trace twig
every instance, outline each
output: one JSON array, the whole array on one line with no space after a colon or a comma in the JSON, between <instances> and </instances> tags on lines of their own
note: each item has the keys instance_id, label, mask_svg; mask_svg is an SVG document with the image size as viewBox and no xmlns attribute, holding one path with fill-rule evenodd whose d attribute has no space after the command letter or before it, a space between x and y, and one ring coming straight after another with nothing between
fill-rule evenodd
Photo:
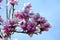
<instances>
[{"instance_id":1,"label":"twig","mask_svg":"<svg viewBox=\"0 0 60 40\"><path fill-rule=\"evenodd\" d=\"M14 9L14 5L12 5L13 9L12 7L12 17L13 19Z\"/></svg>"},{"instance_id":2,"label":"twig","mask_svg":"<svg viewBox=\"0 0 60 40\"><path fill-rule=\"evenodd\" d=\"M9 11L9 18L10 18L12 6Z\"/></svg>"},{"instance_id":3,"label":"twig","mask_svg":"<svg viewBox=\"0 0 60 40\"><path fill-rule=\"evenodd\" d=\"M6 0L6 17L8 20L8 5L7 7L8 0Z\"/></svg>"},{"instance_id":4,"label":"twig","mask_svg":"<svg viewBox=\"0 0 60 40\"><path fill-rule=\"evenodd\" d=\"M21 31L12 31L18 33L23 33L27 34L27 32ZM38 33L33 33L36 34Z\"/></svg>"}]
</instances>

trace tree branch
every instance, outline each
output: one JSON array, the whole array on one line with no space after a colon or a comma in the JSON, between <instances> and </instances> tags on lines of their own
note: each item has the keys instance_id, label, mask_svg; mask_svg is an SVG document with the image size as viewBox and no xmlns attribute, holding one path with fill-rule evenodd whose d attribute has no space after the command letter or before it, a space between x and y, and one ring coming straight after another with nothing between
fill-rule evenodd
<instances>
[{"instance_id":1,"label":"tree branch","mask_svg":"<svg viewBox=\"0 0 60 40\"><path fill-rule=\"evenodd\" d=\"M8 0L6 0L6 17L8 20L8 5L7 7Z\"/></svg>"},{"instance_id":2,"label":"tree branch","mask_svg":"<svg viewBox=\"0 0 60 40\"><path fill-rule=\"evenodd\" d=\"M12 31L18 33L23 33L27 34L27 32L22 31L18 31L14 30L16 31ZM33 33L36 34L38 33Z\"/></svg>"},{"instance_id":3,"label":"tree branch","mask_svg":"<svg viewBox=\"0 0 60 40\"><path fill-rule=\"evenodd\" d=\"M12 5L12 17L13 19L14 9L14 5Z\"/></svg>"}]
</instances>

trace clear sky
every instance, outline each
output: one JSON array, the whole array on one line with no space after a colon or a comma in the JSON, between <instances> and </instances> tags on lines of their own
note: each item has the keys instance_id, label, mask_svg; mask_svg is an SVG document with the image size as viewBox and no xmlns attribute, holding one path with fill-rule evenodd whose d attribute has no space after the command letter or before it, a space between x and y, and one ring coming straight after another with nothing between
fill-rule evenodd
<instances>
[{"instance_id":1,"label":"clear sky","mask_svg":"<svg viewBox=\"0 0 60 40\"><path fill-rule=\"evenodd\" d=\"M48 30L50 31L44 32L41 34L37 35L33 35L33 37L30 37L26 34L16 33L12 35L12 40L14 40L16 38L19 40L60 40L60 0L19 0L19 3L17 4L19 4L17 8L17 6L15 7L17 10L21 10L23 7L24 3L31 2L33 10L35 11L33 12L40 12L40 15L45 16L45 17L48 21L48 23L49 21L52 27ZM1 14L4 20L5 18L5 4L6 6L5 1L7 0L3 0L3 1L0 5L4 6L2 7L4 8L0 10L0 16Z\"/></svg>"}]
</instances>

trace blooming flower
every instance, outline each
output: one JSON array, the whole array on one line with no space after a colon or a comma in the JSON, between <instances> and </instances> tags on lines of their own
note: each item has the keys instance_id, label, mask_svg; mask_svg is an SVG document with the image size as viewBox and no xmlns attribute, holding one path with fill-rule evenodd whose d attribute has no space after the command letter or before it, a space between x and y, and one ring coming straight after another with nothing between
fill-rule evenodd
<instances>
[{"instance_id":1,"label":"blooming flower","mask_svg":"<svg viewBox=\"0 0 60 40\"><path fill-rule=\"evenodd\" d=\"M29 36L32 36L33 34L41 33L42 31L48 31L49 28L50 28L50 24L47 22L47 20L45 19L45 17L42 17L38 12L37 14L34 14L34 12L31 9L32 6L31 6L31 3L27 3L26 5L24 5L24 9L22 11L16 11L14 10L15 8L13 8L13 10L12 9L8 10L8 7L7 6L10 4L11 4L12 6L15 7L15 4L17 3L18 0L9 0L8 3L6 5L8 11L10 12L6 15L7 16L7 19L5 23L2 19L0 15L0 25L2 23L3 25L2 26L3 26L3 30L2 31L3 36L0 36L0 40L8 40L8 38L11 34L13 34L14 32L18 32L18 33L25 33L28 34ZM16 28L17 26L20 26L21 29L20 31L16 30ZM10 14L12 12L12 16L10 16ZM0 4L2 0L0 0ZM12 17L12 19L9 18ZM1 7L0 8L1 8ZM13 12L12 11L13 11Z\"/></svg>"},{"instance_id":2,"label":"blooming flower","mask_svg":"<svg viewBox=\"0 0 60 40\"><path fill-rule=\"evenodd\" d=\"M21 19L23 19L24 18L23 14L19 11L15 11L14 13L14 17Z\"/></svg>"},{"instance_id":3,"label":"blooming flower","mask_svg":"<svg viewBox=\"0 0 60 40\"><path fill-rule=\"evenodd\" d=\"M34 23L32 22L28 22L24 23L21 27L25 32L29 34L33 34L35 32L36 28Z\"/></svg>"},{"instance_id":4,"label":"blooming flower","mask_svg":"<svg viewBox=\"0 0 60 40\"><path fill-rule=\"evenodd\" d=\"M7 21L8 26L12 26L10 27L15 28L17 26L18 22L17 21L9 20L11 19L7 20Z\"/></svg>"},{"instance_id":5,"label":"blooming flower","mask_svg":"<svg viewBox=\"0 0 60 40\"><path fill-rule=\"evenodd\" d=\"M24 10L20 12L21 11L15 11L14 13L14 17L21 19L25 19L25 21L28 21L30 17L31 18L32 18L34 14L32 14L34 13L30 11L31 5L30 3L27 3L24 8Z\"/></svg>"},{"instance_id":6,"label":"blooming flower","mask_svg":"<svg viewBox=\"0 0 60 40\"><path fill-rule=\"evenodd\" d=\"M31 18L34 14L32 13L28 13L17 11L14 12L14 17L17 18L21 19L21 20L25 19L25 21L28 21L30 17Z\"/></svg>"},{"instance_id":7,"label":"blooming flower","mask_svg":"<svg viewBox=\"0 0 60 40\"><path fill-rule=\"evenodd\" d=\"M13 4L17 3L18 0L9 0L11 5L15 5Z\"/></svg>"},{"instance_id":8,"label":"blooming flower","mask_svg":"<svg viewBox=\"0 0 60 40\"><path fill-rule=\"evenodd\" d=\"M29 2L26 4L24 4L25 9L30 9L31 7L31 3Z\"/></svg>"},{"instance_id":9,"label":"blooming flower","mask_svg":"<svg viewBox=\"0 0 60 40\"><path fill-rule=\"evenodd\" d=\"M50 29L50 24L48 23L46 19L38 14L33 17L33 21L36 23L38 29L39 27L41 33L43 31L48 31L49 27Z\"/></svg>"},{"instance_id":10,"label":"blooming flower","mask_svg":"<svg viewBox=\"0 0 60 40\"><path fill-rule=\"evenodd\" d=\"M38 12L33 18L34 21L36 21L40 20L40 14Z\"/></svg>"},{"instance_id":11,"label":"blooming flower","mask_svg":"<svg viewBox=\"0 0 60 40\"><path fill-rule=\"evenodd\" d=\"M40 27L41 31L48 31L49 27L50 29L50 24L48 23L43 23L45 24L40 24Z\"/></svg>"},{"instance_id":12,"label":"blooming flower","mask_svg":"<svg viewBox=\"0 0 60 40\"><path fill-rule=\"evenodd\" d=\"M6 20L8 21L4 24L4 28L3 29L5 34L6 32L6 35L4 36L11 35L12 31L14 31L17 25L17 22L16 22L12 20Z\"/></svg>"},{"instance_id":13,"label":"blooming flower","mask_svg":"<svg viewBox=\"0 0 60 40\"><path fill-rule=\"evenodd\" d=\"M11 31L11 29L8 25L4 25L4 29L3 27L4 33L7 33Z\"/></svg>"}]
</instances>

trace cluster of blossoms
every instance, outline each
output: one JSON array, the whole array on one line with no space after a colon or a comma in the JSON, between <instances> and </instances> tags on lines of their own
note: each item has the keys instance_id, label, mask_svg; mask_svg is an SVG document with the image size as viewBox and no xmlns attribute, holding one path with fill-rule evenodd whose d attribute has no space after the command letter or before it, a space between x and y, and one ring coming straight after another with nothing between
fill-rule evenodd
<instances>
[{"instance_id":1,"label":"cluster of blossoms","mask_svg":"<svg viewBox=\"0 0 60 40\"><path fill-rule=\"evenodd\" d=\"M20 11L16 11L16 12L14 12L14 17L20 19L20 20L24 20L24 22L21 24L21 27L24 31L25 32L30 35L30 34L33 34L38 31L37 30L40 31L38 33L41 33L42 31L48 31L49 28L50 28L50 25L45 18L39 15L39 13L35 14L33 12L31 12L31 4L29 3L27 5L25 5L24 10L20 12ZM37 29L38 28L38 29Z\"/></svg>"},{"instance_id":2,"label":"cluster of blossoms","mask_svg":"<svg viewBox=\"0 0 60 40\"><path fill-rule=\"evenodd\" d=\"M12 17L13 16L12 20L11 18L6 18L8 19L4 22L2 18L1 17L0 15L0 25L4 26L3 27L3 33L2 31L3 36L0 36L0 37L4 39L1 40L8 40L7 36L8 37L11 36L11 35L15 33L13 32L24 33L25 33L29 35L29 36L33 36L33 34L36 34L40 33L40 34L44 31L48 31L48 30L50 27L50 25L45 18L45 17L42 16L38 13L36 13L36 14L32 11L31 6L32 8L31 3L27 3L24 7L22 11L17 11L13 10L12 14L13 13ZM16 4L18 0L9 0L10 3L13 7L15 5L15 2ZM22 29L22 31L18 31L17 32L16 27L18 27ZM2 0L0 0L1 3ZM15 8L13 8L13 9L14 9ZM2 25L2 23L3 23L3 24Z\"/></svg>"}]
</instances>

